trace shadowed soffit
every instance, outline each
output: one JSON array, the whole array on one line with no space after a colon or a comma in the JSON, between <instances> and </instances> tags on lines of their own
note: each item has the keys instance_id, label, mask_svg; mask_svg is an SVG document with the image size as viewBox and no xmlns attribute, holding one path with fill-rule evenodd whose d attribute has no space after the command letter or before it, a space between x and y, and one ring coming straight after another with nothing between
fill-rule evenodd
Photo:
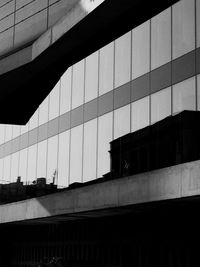
<instances>
[{"instance_id":1,"label":"shadowed soffit","mask_svg":"<svg viewBox=\"0 0 200 267\"><path fill-rule=\"evenodd\" d=\"M163 1L159 0L105 0L102 4L73 27L42 53L32 61L24 65L6 73L0 76L0 123L17 124L26 124L39 105L50 92L58 80L68 67L84 58L110 42L164 10L179 0L167 0Z\"/></svg>"}]
</instances>

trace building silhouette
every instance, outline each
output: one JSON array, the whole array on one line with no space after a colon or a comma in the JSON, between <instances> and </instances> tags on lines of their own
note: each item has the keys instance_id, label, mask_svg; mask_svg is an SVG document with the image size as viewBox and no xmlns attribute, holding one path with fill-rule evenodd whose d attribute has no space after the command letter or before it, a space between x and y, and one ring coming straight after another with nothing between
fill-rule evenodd
<instances>
[{"instance_id":1,"label":"building silhouette","mask_svg":"<svg viewBox=\"0 0 200 267\"><path fill-rule=\"evenodd\" d=\"M99 266L114 267L131 266L135 267L152 266L193 266L198 259L198 248L195 244L199 237L198 229L199 221L198 217L200 186L199 124L200 96L200 0L167 0L163 1L125 0L0 0L0 184L0 199L6 195L6 201L0 204L0 231L1 235L0 254L0 266L20 267L47 266L54 263L58 266ZM54 193L43 190L26 196L25 186L37 190L36 181L41 181L44 186L55 189ZM23 196L16 189L20 187Z\"/></svg>"}]
</instances>

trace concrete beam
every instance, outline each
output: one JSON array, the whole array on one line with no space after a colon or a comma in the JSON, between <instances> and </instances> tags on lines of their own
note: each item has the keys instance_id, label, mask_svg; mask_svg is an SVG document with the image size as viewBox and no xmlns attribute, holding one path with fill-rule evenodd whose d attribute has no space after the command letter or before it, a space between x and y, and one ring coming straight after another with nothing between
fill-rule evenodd
<instances>
[{"instance_id":1,"label":"concrete beam","mask_svg":"<svg viewBox=\"0 0 200 267\"><path fill-rule=\"evenodd\" d=\"M114 208L128 207L130 205L145 203L155 201L177 199L200 195L200 160L188 163L182 164L149 172L114 180L91 185L75 189L68 190L58 193L28 200L4 205L0 205L0 223L16 222L42 218L48 218L52 216L77 214L81 212L96 212L99 210Z\"/></svg>"}]
</instances>

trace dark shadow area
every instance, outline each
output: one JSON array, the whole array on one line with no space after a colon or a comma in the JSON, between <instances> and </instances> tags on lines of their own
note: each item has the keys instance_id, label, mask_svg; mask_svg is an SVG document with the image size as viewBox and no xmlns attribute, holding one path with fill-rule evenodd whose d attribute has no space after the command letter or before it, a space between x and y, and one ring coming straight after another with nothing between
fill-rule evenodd
<instances>
[{"instance_id":1,"label":"dark shadow area","mask_svg":"<svg viewBox=\"0 0 200 267\"><path fill-rule=\"evenodd\" d=\"M81 60L110 42L164 10L179 0L167 0L163 1L157 0L105 0L101 5L88 15L65 34L35 59L31 62L25 65L0 76L1 93L0 96L0 122L12 124L26 124L40 104L50 92L54 86L68 67Z\"/></svg>"},{"instance_id":2,"label":"dark shadow area","mask_svg":"<svg viewBox=\"0 0 200 267\"><path fill-rule=\"evenodd\" d=\"M198 214L200 206L199 198L194 199L185 199L181 201L170 201L136 205L125 214L113 215L110 212L109 216L93 217L86 219L79 219L72 221L61 221L40 224L34 223L2 225L0 227L1 240L0 251L0 262L1 266L12 267L32 267L40 266L39 264L60 260L64 264L60 266L81 267L90 267L94 266L101 267L148 267L152 266L161 267L180 267L197 266L200 264L198 243L200 237L199 228L200 221Z\"/></svg>"}]
</instances>

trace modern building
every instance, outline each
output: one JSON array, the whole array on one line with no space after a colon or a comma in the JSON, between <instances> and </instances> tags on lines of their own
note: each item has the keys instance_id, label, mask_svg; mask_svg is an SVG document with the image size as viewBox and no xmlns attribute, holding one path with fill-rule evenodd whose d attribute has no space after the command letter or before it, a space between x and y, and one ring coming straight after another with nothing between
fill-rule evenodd
<instances>
[{"instance_id":1,"label":"modern building","mask_svg":"<svg viewBox=\"0 0 200 267\"><path fill-rule=\"evenodd\" d=\"M200 0L165 1L166 6L158 5L159 1L135 1L135 8L132 1L124 1L32 0L0 0L0 86L1 90L0 161L0 180L2 184L15 182L20 175L23 184L30 184L38 178L45 177L50 184L54 178L59 188L67 188L74 183L83 183L95 180L110 172L110 142L129 133L133 133L184 110L200 111ZM5 235L5 246L1 243L3 254L7 256L8 266L34 266L44 258L60 257L73 266L141 266L191 266L198 255L193 241L198 237L196 212L199 208L200 180L200 160L194 161L131 176L100 182L50 195L0 206L1 233ZM98 37L92 43L88 36L95 36L95 24ZM78 49L67 53L67 49L74 46ZM124 20L117 17L120 11ZM126 18L126 6L130 9ZM110 15L103 13L108 8ZM122 7L114 9L119 3ZM190 229L184 229L188 223ZM86 31L80 32L81 26ZM18 125L26 121L26 125ZM116 29L110 28L116 24ZM130 20L132 11L134 15Z\"/></svg>"}]
</instances>

